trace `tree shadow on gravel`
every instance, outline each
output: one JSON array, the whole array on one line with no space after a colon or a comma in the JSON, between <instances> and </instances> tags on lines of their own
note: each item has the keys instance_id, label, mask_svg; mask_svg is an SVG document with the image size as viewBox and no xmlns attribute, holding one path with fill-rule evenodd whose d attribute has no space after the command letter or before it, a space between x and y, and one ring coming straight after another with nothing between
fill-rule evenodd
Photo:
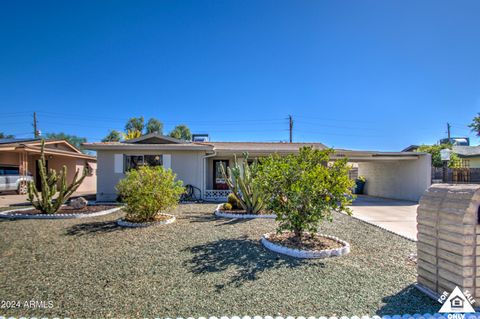
<instances>
[{"instance_id":1,"label":"tree shadow on gravel","mask_svg":"<svg viewBox=\"0 0 480 319\"><path fill-rule=\"evenodd\" d=\"M117 225L115 221L106 221L104 222L93 222L85 223L74 225L67 229L66 235L73 236L80 236L92 234L103 233L109 233L117 231L122 231L125 229L122 227Z\"/></svg>"},{"instance_id":2,"label":"tree shadow on gravel","mask_svg":"<svg viewBox=\"0 0 480 319\"><path fill-rule=\"evenodd\" d=\"M421 314L430 313L436 313L440 308L440 304L415 288L413 284L406 287L397 293L393 295L385 297L382 300L385 304L375 313L380 316L389 315L394 315L413 314L417 313Z\"/></svg>"},{"instance_id":3,"label":"tree shadow on gravel","mask_svg":"<svg viewBox=\"0 0 480 319\"><path fill-rule=\"evenodd\" d=\"M5 222L14 222L19 220L20 219L8 218L0 218L0 223Z\"/></svg>"},{"instance_id":4,"label":"tree shadow on gravel","mask_svg":"<svg viewBox=\"0 0 480 319\"><path fill-rule=\"evenodd\" d=\"M215 226L232 225L246 223L252 220L251 219L231 218L219 218L212 214L185 213L181 214L183 215L180 215L179 219L184 219L189 220L190 223L202 223L215 222Z\"/></svg>"},{"instance_id":5,"label":"tree shadow on gravel","mask_svg":"<svg viewBox=\"0 0 480 319\"><path fill-rule=\"evenodd\" d=\"M226 283L216 285L217 290L222 290L225 286L232 285L236 287L241 286L244 282L256 280L261 273L267 270L282 268L291 268L304 265L324 267L323 263L318 261L297 259L290 257L277 254L264 248L259 241L254 241L245 237L234 239L224 239L210 242L184 249L194 255L190 260L185 261L185 265L193 274L205 274L226 271L232 268L236 270L236 274L230 277Z\"/></svg>"},{"instance_id":6,"label":"tree shadow on gravel","mask_svg":"<svg viewBox=\"0 0 480 319\"><path fill-rule=\"evenodd\" d=\"M215 221L216 217L212 214L205 214L193 213L185 212L177 216L178 219L183 219L187 220L191 223L202 223L211 222Z\"/></svg>"}]
</instances>

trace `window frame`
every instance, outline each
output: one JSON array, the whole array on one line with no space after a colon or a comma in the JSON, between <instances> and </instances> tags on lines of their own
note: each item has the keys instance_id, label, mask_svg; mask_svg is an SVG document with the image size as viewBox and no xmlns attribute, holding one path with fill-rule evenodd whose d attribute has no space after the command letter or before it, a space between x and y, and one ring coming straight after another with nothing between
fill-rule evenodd
<instances>
[{"instance_id":1,"label":"window frame","mask_svg":"<svg viewBox=\"0 0 480 319\"><path fill-rule=\"evenodd\" d=\"M162 168L164 164L163 159L164 154L123 154L124 156L124 170L124 174L132 169L136 169L141 166L144 166L145 164L145 156L159 156L160 158L160 164L158 165L153 165L152 167L158 166L162 166ZM134 157L132 156L140 157L142 158L142 162L141 164L136 166L135 168L129 167L127 157Z\"/></svg>"}]
</instances>

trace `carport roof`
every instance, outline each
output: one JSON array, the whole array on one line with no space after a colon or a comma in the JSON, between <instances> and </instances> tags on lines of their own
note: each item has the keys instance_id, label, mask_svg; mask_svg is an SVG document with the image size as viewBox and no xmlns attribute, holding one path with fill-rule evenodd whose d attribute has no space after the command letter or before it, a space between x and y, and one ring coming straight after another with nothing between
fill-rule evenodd
<instances>
[{"instance_id":1,"label":"carport roof","mask_svg":"<svg viewBox=\"0 0 480 319\"><path fill-rule=\"evenodd\" d=\"M335 154L334 158L339 158L346 157L353 162L372 161L413 160L417 159L423 156L427 156L429 153L419 152L390 152L368 151L353 150L339 149L335 149Z\"/></svg>"}]
</instances>

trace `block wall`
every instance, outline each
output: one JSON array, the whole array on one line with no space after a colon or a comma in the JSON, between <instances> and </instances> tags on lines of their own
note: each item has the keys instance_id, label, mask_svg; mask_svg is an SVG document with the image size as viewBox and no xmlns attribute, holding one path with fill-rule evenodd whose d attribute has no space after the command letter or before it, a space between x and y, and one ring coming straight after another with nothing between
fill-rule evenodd
<instances>
[{"instance_id":1,"label":"block wall","mask_svg":"<svg viewBox=\"0 0 480 319\"><path fill-rule=\"evenodd\" d=\"M457 286L463 291L468 290L474 294L474 298L480 297L480 239L480 229L478 225L478 219L480 200L480 185L469 185L433 184L421 198L417 212L418 242L417 240L418 275L417 280L419 284L437 293L450 292Z\"/></svg>"}]
</instances>

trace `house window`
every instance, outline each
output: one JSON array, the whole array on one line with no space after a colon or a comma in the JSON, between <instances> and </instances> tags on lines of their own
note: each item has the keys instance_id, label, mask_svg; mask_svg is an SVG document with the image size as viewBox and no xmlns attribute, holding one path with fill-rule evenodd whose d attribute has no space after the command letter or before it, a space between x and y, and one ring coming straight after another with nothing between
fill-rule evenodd
<instances>
[{"instance_id":1,"label":"house window","mask_svg":"<svg viewBox=\"0 0 480 319\"><path fill-rule=\"evenodd\" d=\"M149 166L160 166L163 164L162 155L125 155L124 159L125 163L124 168L125 166L125 171L128 171L132 169L136 169L137 168L144 165Z\"/></svg>"},{"instance_id":2,"label":"house window","mask_svg":"<svg viewBox=\"0 0 480 319\"><path fill-rule=\"evenodd\" d=\"M94 174L94 170L91 165L87 162L85 163L85 167L87 170L87 176L93 176Z\"/></svg>"}]
</instances>

